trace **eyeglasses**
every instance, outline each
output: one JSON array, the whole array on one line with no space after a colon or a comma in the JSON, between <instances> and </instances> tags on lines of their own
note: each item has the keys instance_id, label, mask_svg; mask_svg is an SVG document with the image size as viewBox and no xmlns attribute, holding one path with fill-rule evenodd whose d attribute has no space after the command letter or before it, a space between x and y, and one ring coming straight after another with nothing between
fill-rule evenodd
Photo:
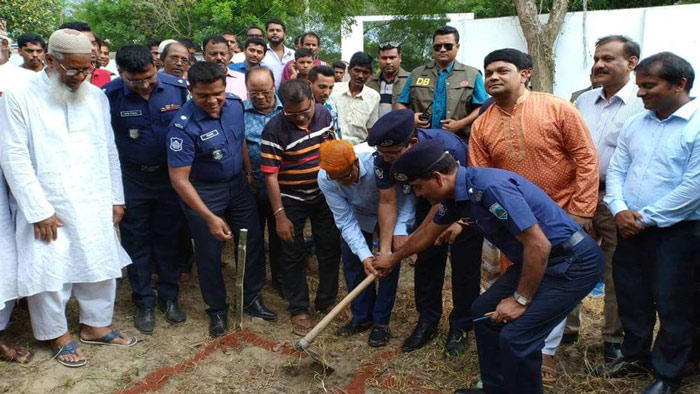
<instances>
[{"instance_id":1,"label":"eyeglasses","mask_svg":"<svg viewBox=\"0 0 700 394\"><path fill-rule=\"evenodd\" d=\"M395 48L399 48L400 45L401 44L395 41L388 41L386 42L380 43L379 48L381 50L391 49Z\"/></svg>"},{"instance_id":2,"label":"eyeglasses","mask_svg":"<svg viewBox=\"0 0 700 394\"><path fill-rule=\"evenodd\" d=\"M433 46L433 50L437 52L438 51L439 51L444 47L446 51L451 51L454 47L455 44L451 43L441 43L439 44L434 44Z\"/></svg>"},{"instance_id":3,"label":"eyeglasses","mask_svg":"<svg viewBox=\"0 0 700 394\"><path fill-rule=\"evenodd\" d=\"M328 180L342 182L347 181L351 181L353 177L355 164L358 161L355 161L351 167L346 175L339 177L333 177L327 172L326 171L326 176Z\"/></svg>"},{"instance_id":4,"label":"eyeglasses","mask_svg":"<svg viewBox=\"0 0 700 394\"><path fill-rule=\"evenodd\" d=\"M174 64L178 64L189 65L190 63L190 59L188 58L183 58L175 56L168 56L165 60Z\"/></svg>"},{"instance_id":5,"label":"eyeglasses","mask_svg":"<svg viewBox=\"0 0 700 394\"><path fill-rule=\"evenodd\" d=\"M94 69L93 66L92 66L85 68L79 69L67 68L64 66L59 62L57 62L60 67L62 68L66 75L71 77L73 76L77 76L78 74L82 74L86 76L90 74Z\"/></svg>"},{"instance_id":6,"label":"eyeglasses","mask_svg":"<svg viewBox=\"0 0 700 394\"><path fill-rule=\"evenodd\" d=\"M262 97L266 97L273 91L274 87L275 86L272 87L265 90L255 91L250 90L249 89L248 94L250 98L254 98L259 96Z\"/></svg>"},{"instance_id":7,"label":"eyeglasses","mask_svg":"<svg viewBox=\"0 0 700 394\"><path fill-rule=\"evenodd\" d=\"M302 111L298 112L291 113L286 111L286 110L283 111L284 115L289 117L306 116L309 114L312 109L314 105L314 101L313 97L309 100L309 104L308 108Z\"/></svg>"},{"instance_id":8,"label":"eyeglasses","mask_svg":"<svg viewBox=\"0 0 700 394\"><path fill-rule=\"evenodd\" d=\"M131 80L123 76L122 77L122 78L128 85L133 86L141 86L145 84L148 85L158 82L157 75L153 75L152 77L146 79L138 80Z\"/></svg>"}]
</instances>

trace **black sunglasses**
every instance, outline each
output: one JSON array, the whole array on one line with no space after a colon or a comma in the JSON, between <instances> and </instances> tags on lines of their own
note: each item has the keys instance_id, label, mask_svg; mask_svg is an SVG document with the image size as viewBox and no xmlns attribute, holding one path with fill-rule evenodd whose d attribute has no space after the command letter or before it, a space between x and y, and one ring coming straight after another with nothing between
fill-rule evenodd
<instances>
[{"instance_id":1,"label":"black sunglasses","mask_svg":"<svg viewBox=\"0 0 700 394\"><path fill-rule=\"evenodd\" d=\"M443 43L439 44L434 44L433 46L433 50L436 51L440 51L443 46L445 48L445 50L450 51L454 48L454 44L452 43Z\"/></svg>"},{"instance_id":2,"label":"black sunglasses","mask_svg":"<svg viewBox=\"0 0 700 394\"><path fill-rule=\"evenodd\" d=\"M379 49L382 50L391 49L395 48L399 48L400 44L400 43L393 41L389 41L381 43L380 42Z\"/></svg>"}]
</instances>

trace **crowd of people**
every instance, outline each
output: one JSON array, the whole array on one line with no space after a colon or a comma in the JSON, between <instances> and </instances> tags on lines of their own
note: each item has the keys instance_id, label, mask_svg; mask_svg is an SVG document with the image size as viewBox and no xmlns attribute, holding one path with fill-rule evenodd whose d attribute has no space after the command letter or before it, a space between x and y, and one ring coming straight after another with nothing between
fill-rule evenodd
<instances>
[{"instance_id":1,"label":"crowd of people","mask_svg":"<svg viewBox=\"0 0 700 394\"><path fill-rule=\"evenodd\" d=\"M319 60L321 37L310 31L295 38L295 49L286 46L287 32L283 20L246 28L244 41L231 31L203 39L200 60L192 39L173 39L125 45L115 50L116 74L108 71L111 47L83 22L66 22L45 41L32 33L18 37L22 66L10 64L10 37L0 36L0 163L4 180L0 184L0 330L7 329L15 302L26 298L34 337L51 345L56 362L68 367L83 367L88 361L69 331L64 311L71 296L78 300L81 344L132 347L139 341L111 327L118 281L125 268L134 304L133 324L142 335L154 332L158 310L171 325L185 322L188 314L178 305L178 283L196 271L213 339L227 334L229 305L222 268L222 248L247 228L243 305L246 313L272 322L279 317L261 298L269 264L270 284L287 302L292 332L303 337L314 327L311 309L328 314L337 304L340 268L350 291L371 274L379 279L351 303L351 316L341 313L335 335L342 338L368 331L368 346L387 346L402 260L414 255L415 327L400 348L408 354L435 339L443 312L443 287L447 261L451 266L452 307L444 350L448 358L466 353L469 331L475 333L483 387L460 389L455 393L542 393L543 383L557 380L555 353L561 344L577 342L581 300L604 280L604 321L601 338L604 363L589 370L592 375L616 377L642 373L654 374L644 394L675 393L684 376L698 373L700 314L698 245L700 233L700 106L690 95L695 73L687 60L667 51L640 59L640 45L620 34L601 37L595 45L590 87L570 101L531 89L531 56L513 48L497 49L484 58L483 71L455 60L460 46L459 31L447 25L434 31L432 46L433 60L408 72L401 67L401 42L381 42L377 54L356 52L348 62ZM501 276L481 292L482 246L486 240L501 250ZM33 352L0 339L0 359L29 363ZM312 304L307 282L307 257L312 252L318 262L318 287ZM312 237L303 236L308 219ZM657 315L662 325L654 337Z\"/></svg>"}]
</instances>

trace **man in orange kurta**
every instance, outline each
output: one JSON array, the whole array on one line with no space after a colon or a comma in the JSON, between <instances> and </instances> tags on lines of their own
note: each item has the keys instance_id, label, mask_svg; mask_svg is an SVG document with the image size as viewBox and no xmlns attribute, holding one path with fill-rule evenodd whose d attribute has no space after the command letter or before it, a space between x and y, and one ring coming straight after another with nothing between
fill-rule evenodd
<instances>
[{"instance_id":1,"label":"man in orange kurta","mask_svg":"<svg viewBox=\"0 0 700 394\"><path fill-rule=\"evenodd\" d=\"M473 123L469 144L469 165L479 167L493 167L512 171L528 179L541 188L577 222L588 230L597 205L597 197L599 182L598 157L589 132L581 115L571 103L550 94L530 91L526 86L531 73L531 62L526 54L514 49L502 49L490 53L484 60L486 90L496 101ZM544 353L552 358L560 339L556 339L554 344L548 343ZM553 359L544 358L543 366L554 366ZM556 377L553 369L546 374ZM554 330L563 330L562 324Z\"/></svg>"}]
</instances>

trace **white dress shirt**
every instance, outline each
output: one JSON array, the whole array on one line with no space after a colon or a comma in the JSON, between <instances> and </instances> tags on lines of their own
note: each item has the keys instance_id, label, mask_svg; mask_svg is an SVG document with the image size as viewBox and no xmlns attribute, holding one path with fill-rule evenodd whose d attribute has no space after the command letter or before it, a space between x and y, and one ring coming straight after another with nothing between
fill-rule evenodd
<instances>
[{"instance_id":1,"label":"white dress shirt","mask_svg":"<svg viewBox=\"0 0 700 394\"><path fill-rule=\"evenodd\" d=\"M609 163L617 145L618 136L623 125L631 116L644 111L643 101L635 95L639 89L631 79L627 84L608 100L606 99L602 88L597 88L584 93L577 98L575 105L582 115L589 130L599 156L600 181L604 182Z\"/></svg>"},{"instance_id":2,"label":"white dress shirt","mask_svg":"<svg viewBox=\"0 0 700 394\"><path fill-rule=\"evenodd\" d=\"M260 65L266 67L271 70L274 76L276 88L278 89L281 83L282 75L285 66L290 60L294 60L295 51L294 50L283 45L283 55L281 60L272 48L268 44L265 56L260 63Z\"/></svg>"}]
</instances>

